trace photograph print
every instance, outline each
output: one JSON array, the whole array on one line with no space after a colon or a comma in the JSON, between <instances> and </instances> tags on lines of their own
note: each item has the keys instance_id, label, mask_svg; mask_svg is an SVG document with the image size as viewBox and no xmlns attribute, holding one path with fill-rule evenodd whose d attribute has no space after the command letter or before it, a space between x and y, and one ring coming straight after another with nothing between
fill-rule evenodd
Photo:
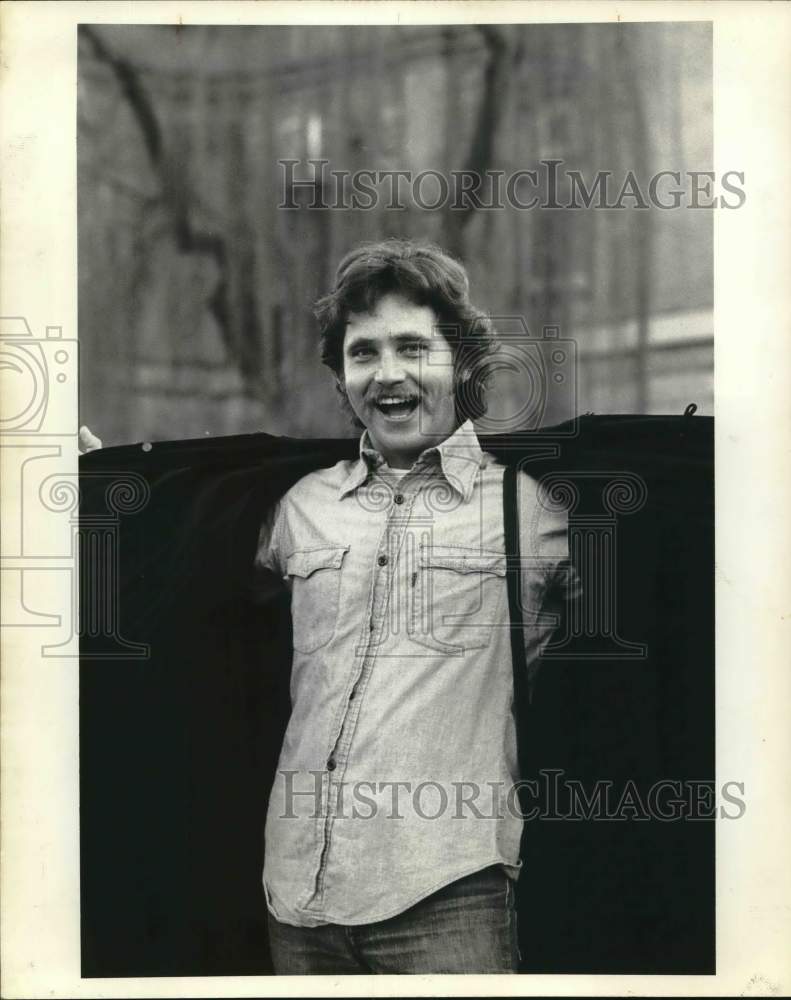
<instances>
[{"instance_id":1,"label":"photograph print","mask_svg":"<svg viewBox=\"0 0 791 1000\"><path fill-rule=\"evenodd\" d=\"M79 24L77 126L80 430L80 917L83 978L423 973L715 974L715 820L745 811L738 786L714 781L713 215L744 204L744 175L713 172L712 27L710 21L392 25L95 25Z\"/></svg>"}]
</instances>

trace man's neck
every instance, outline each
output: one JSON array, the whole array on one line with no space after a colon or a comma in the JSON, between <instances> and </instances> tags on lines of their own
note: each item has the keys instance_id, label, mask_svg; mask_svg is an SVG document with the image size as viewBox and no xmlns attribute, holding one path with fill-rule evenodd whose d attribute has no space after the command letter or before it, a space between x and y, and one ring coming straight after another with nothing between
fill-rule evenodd
<instances>
[{"instance_id":1,"label":"man's neck","mask_svg":"<svg viewBox=\"0 0 791 1000\"><path fill-rule=\"evenodd\" d=\"M407 471L411 469L419 456L419 454L412 456L400 456L381 452L385 461L390 469L397 471Z\"/></svg>"}]
</instances>

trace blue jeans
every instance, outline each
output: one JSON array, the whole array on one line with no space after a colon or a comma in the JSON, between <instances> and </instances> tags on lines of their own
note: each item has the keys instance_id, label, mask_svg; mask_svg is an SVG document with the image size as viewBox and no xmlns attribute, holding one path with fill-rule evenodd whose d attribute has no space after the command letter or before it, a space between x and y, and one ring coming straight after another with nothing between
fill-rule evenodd
<instances>
[{"instance_id":1,"label":"blue jeans","mask_svg":"<svg viewBox=\"0 0 791 1000\"><path fill-rule=\"evenodd\" d=\"M518 968L518 957L513 883L499 866L493 866L454 882L392 918L366 925L346 926L331 924L307 928L296 927L279 922L269 913L270 946L275 972L281 975L335 974L500 973L516 973Z\"/></svg>"}]
</instances>

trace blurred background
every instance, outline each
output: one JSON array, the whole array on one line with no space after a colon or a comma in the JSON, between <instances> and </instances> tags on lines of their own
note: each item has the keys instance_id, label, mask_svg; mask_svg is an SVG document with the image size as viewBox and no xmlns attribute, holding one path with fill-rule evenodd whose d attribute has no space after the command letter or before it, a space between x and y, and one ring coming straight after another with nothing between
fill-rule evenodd
<instances>
[{"instance_id":1,"label":"blurred background","mask_svg":"<svg viewBox=\"0 0 791 1000\"><path fill-rule=\"evenodd\" d=\"M650 177L660 171L707 171L712 167L711 26L706 23L275 27L84 25L80 28L78 107L80 418L109 444L261 431L300 436L351 436L355 433L340 409L329 373L320 363L312 302L329 289L336 262L356 241L394 235L432 239L456 253L469 269L473 302L495 316L523 316L536 339L548 325L576 343L576 389L548 394L536 422L548 425L584 412L678 414L693 400L704 414L713 414L713 212L702 209L637 208L629 198L624 209L428 210L413 202L405 185L405 208L388 210L386 197L373 209L308 209L312 193L299 183L290 193L299 210L278 209L288 194L280 159L300 160L293 179L312 179L307 158L329 159L328 170L538 171L541 160L563 159L563 170L580 170L589 187L599 170L612 171L614 199L631 169L645 194ZM496 406L521 392L506 374L492 394Z\"/></svg>"}]
</instances>

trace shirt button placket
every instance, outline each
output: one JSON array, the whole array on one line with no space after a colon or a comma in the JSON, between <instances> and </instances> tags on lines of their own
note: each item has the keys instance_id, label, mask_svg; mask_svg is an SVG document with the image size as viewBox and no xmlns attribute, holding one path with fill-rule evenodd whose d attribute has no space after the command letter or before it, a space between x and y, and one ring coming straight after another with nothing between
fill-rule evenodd
<instances>
[{"instance_id":1,"label":"shirt button placket","mask_svg":"<svg viewBox=\"0 0 791 1000\"><path fill-rule=\"evenodd\" d=\"M375 649L369 646L360 676L356 680L348 698L339 735L333 750L325 765L328 772L335 772L339 765L337 754L345 760L350 748L350 742L353 729L353 718L360 709L357 697L359 687L366 675L370 671L375 658ZM330 787L328 791L333 803L324 824L324 846L318 876L320 895L323 891L324 879L332 835L332 824L331 812L334 807L333 782L339 780L333 774L330 780ZM389 519L385 539L388 551L397 553L407 526L408 518L399 511L398 516ZM379 610L375 599L369 623L369 632L372 636L376 629L376 616L384 613L389 597L390 583L385 572L385 580L376 580L376 588L384 599ZM383 568L390 564L392 557L381 551L375 560L378 567ZM400 508L406 501L405 495L398 493L393 499L395 505ZM385 590L384 595L380 593L383 582Z\"/></svg>"}]
</instances>

